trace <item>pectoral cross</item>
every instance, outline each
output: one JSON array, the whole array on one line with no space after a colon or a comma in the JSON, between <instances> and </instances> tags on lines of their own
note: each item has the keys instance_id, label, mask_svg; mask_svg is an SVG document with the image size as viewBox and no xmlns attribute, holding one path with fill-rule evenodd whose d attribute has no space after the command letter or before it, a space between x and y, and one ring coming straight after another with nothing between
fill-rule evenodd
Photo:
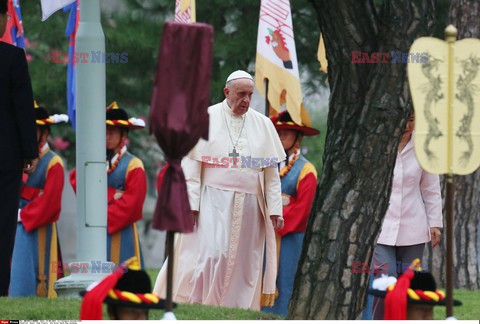
<instances>
[{"instance_id":1,"label":"pectoral cross","mask_svg":"<svg viewBox=\"0 0 480 324\"><path fill-rule=\"evenodd\" d=\"M236 152L236 150L234 146L232 153L229 153L229 156L232 157L233 157L233 163L236 167L237 163L237 156L238 158L240 154Z\"/></svg>"}]
</instances>

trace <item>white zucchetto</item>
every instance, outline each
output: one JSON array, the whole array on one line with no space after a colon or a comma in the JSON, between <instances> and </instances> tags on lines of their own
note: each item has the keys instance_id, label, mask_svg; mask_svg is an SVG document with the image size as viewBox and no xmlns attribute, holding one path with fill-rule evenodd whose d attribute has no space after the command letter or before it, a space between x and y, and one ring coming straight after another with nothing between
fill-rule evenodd
<instances>
[{"instance_id":1,"label":"white zucchetto","mask_svg":"<svg viewBox=\"0 0 480 324\"><path fill-rule=\"evenodd\" d=\"M230 74L227 79L226 82L227 83L230 81L237 79L242 79L244 78L249 79L253 81L253 77L248 73L242 70L237 70Z\"/></svg>"}]
</instances>

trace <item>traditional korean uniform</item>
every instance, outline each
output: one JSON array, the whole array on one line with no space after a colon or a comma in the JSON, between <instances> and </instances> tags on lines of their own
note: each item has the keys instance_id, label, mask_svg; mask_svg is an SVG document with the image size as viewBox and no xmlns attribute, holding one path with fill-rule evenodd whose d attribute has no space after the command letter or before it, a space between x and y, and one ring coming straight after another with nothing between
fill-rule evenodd
<instances>
[{"instance_id":1,"label":"traditional korean uniform","mask_svg":"<svg viewBox=\"0 0 480 324\"><path fill-rule=\"evenodd\" d=\"M279 173L281 180L282 193L283 215L285 222L284 228L276 234L277 240L277 252L279 256L279 264L276 285L278 294L273 307L263 307L262 311L271 312L283 316L287 316L289 302L292 294L293 286L298 263L300 258L305 231L308 219L314 199L317 183L317 173L315 167L298 150L290 155L288 161L281 164ZM318 135L320 131L304 125L299 125L293 122L288 112L283 112L277 116L271 118L277 131L283 129L296 131L306 136L311 136Z\"/></svg>"},{"instance_id":2,"label":"traditional korean uniform","mask_svg":"<svg viewBox=\"0 0 480 324\"><path fill-rule=\"evenodd\" d=\"M11 270L11 279L9 291L9 296L41 296L56 297L56 293L53 288L54 281L63 276L63 270L61 266L61 256L56 223L58 221L61 209L61 201L64 182L64 174L63 161L57 154L50 150L48 143L39 148L39 162L34 172L28 175L24 173L21 191L18 215L18 221ZM36 123L38 128L48 127L55 124L68 121L68 116L63 114L50 116L46 110L35 103Z\"/></svg>"},{"instance_id":3,"label":"traditional korean uniform","mask_svg":"<svg viewBox=\"0 0 480 324\"><path fill-rule=\"evenodd\" d=\"M143 204L145 200L147 187L146 176L143 163L139 158L128 152L127 147L124 145L120 152L112 157L107 163L108 198L107 221L107 260L119 264L134 256L143 264L137 227L136 222L142 218ZM145 128L145 121L135 118L128 118L126 112L122 109L115 102L107 108L106 117L106 121L107 125L131 130ZM75 191L76 189L76 170L73 170L70 175L70 181Z\"/></svg>"}]
</instances>

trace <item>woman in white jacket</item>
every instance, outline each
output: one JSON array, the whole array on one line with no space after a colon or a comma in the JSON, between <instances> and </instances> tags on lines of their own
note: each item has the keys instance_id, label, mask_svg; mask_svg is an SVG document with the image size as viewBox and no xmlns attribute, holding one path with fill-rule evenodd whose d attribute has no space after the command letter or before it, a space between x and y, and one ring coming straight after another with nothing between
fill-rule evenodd
<instances>
[{"instance_id":1,"label":"woman in white jacket","mask_svg":"<svg viewBox=\"0 0 480 324\"><path fill-rule=\"evenodd\" d=\"M439 179L438 175L428 173L421 168L415 155L413 133L415 116L411 114L399 145L394 172L389 207L385 216L380 234L377 240L372 259L372 267L375 271L375 278L383 273L396 277L409 267L412 261L417 258L422 259L426 243L432 241L432 246L436 247L440 241L442 224L442 204ZM383 300L379 298L374 298L373 307L373 319L383 319Z\"/></svg>"}]
</instances>

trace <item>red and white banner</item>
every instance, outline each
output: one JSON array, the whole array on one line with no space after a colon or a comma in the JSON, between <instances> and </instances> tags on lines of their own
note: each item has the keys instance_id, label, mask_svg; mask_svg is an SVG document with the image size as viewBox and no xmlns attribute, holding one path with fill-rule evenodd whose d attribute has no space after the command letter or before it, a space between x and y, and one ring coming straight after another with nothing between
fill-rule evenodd
<instances>
[{"instance_id":1,"label":"red and white banner","mask_svg":"<svg viewBox=\"0 0 480 324\"><path fill-rule=\"evenodd\" d=\"M176 22L187 23L196 23L196 19L195 0L176 0L175 11L175 20Z\"/></svg>"},{"instance_id":2,"label":"red and white banner","mask_svg":"<svg viewBox=\"0 0 480 324\"><path fill-rule=\"evenodd\" d=\"M302 98L294 36L290 6L289 0L261 0L258 34L257 41L256 72L255 76L257 89L261 94L265 94L264 87L264 81L268 78L268 97L271 107L279 113L281 110L281 106L285 104L293 120L298 123L301 123L301 114Z\"/></svg>"}]
</instances>

